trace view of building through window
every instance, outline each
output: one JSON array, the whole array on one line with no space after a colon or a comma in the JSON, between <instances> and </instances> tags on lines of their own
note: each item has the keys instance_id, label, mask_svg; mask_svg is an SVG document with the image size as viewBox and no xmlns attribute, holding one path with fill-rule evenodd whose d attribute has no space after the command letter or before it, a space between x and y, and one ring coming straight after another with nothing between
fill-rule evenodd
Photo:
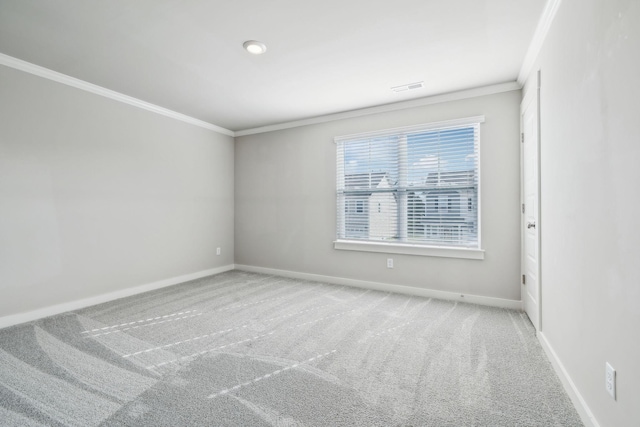
<instances>
[{"instance_id":1,"label":"view of building through window","mask_svg":"<svg viewBox=\"0 0 640 427\"><path fill-rule=\"evenodd\" d=\"M338 140L338 186L337 191L338 213L338 239L410 243L410 244L478 247L478 179L479 123L473 123L468 125L438 129L415 130L378 135L354 136Z\"/></svg>"}]
</instances>

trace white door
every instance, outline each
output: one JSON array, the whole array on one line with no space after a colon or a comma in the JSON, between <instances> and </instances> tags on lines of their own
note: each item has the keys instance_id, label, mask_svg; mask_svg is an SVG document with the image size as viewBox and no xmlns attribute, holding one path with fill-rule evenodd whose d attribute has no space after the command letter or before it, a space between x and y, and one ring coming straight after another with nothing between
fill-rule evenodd
<instances>
[{"instance_id":1,"label":"white door","mask_svg":"<svg viewBox=\"0 0 640 427\"><path fill-rule=\"evenodd\" d=\"M538 332L541 327L539 260L540 256L539 193L539 145L538 90L532 89L521 105L522 151L522 191L523 195L522 232L523 245L522 250L522 272L523 276L522 293L524 304L524 309Z\"/></svg>"}]
</instances>

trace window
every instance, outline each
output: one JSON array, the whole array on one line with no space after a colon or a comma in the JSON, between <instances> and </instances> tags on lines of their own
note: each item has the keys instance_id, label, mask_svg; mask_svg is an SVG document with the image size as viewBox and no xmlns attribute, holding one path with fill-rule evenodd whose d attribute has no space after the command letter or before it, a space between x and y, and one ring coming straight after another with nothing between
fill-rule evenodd
<instances>
[{"instance_id":1,"label":"window","mask_svg":"<svg viewBox=\"0 0 640 427\"><path fill-rule=\"evenodd\" d=\"M363 242L389 246L400 245L470 249L480 249L479 214L479 161L480 125L484 120L483 116L472 118L341 137L337 137L337 242ZM355 215L349 215L344 206L350 206L357 201ZM364 209L363 206L377 206L377 209Z\"/></svg>"}]
</instances>

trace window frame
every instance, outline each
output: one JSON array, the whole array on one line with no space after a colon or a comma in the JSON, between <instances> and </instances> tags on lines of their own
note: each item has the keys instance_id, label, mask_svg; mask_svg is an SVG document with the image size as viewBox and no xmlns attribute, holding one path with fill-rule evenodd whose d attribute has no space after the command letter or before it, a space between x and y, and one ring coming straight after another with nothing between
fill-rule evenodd
<instances>
[{"instance_id":1,"label":"window frame","mask_svg":"<svg viewBox=\"0 0 640 427\"><path fill-rule=\"evenodd\" d=\"M482 249L481 228L481 147L481 139L478 134L477 161L476 167L477 173L477 247L451 246L401 242L392 242L338 238L334 242L334 249L355 251L383 253L470 259L480 260L484 259L484 249ZM382 134L396 134L434 131L440 129L469 125L477 125L479 134L485 119L483 115L465 118L442 121L362 133L338 136L333 139L336 144L352 139L378 136ZM344 160L342 150L337 150L336 163L337 167ZM341 229L344 225L336 215L336 237ZM336 205L336 212L339 212L339 206ZM338 189L337 181L334 188ZM344 215L341 220L345 221Z\"/></svg>"}]
</instances>

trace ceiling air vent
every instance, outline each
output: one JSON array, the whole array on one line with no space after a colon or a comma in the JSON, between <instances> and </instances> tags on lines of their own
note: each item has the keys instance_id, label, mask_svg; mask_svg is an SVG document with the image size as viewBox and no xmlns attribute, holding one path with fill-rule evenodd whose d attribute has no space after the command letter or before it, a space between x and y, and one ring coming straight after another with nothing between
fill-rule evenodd
<instances>
[{"instance_id":1,"label":"ceiling air vent","mask_svg":"<svg viewBox=\"0 0 640 427\"><path fill-rule=\"evenodd\" d=\"M421 82L417 82L403 85L397 86L390 88L395 92L401 92L409 90L419 89L424 87L424 81L419 81Z\"/></svg>"}]
</instances>

